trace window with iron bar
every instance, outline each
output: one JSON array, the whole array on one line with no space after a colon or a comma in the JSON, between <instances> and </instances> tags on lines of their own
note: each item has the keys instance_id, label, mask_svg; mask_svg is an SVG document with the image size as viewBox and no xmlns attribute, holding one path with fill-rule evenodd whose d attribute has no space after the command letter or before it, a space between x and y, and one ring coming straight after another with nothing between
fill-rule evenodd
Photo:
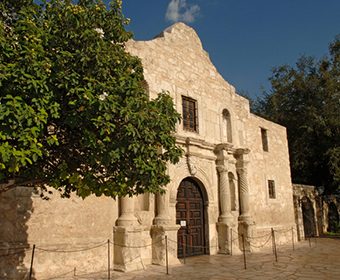
<instances>
[{"instance_id":1,"label":"window with iron bar","mask_svg":"<svg viewBox=\"0 0 340 280\"><path fill-rule=\"evenodd\" d=\"M274 199L276 198L275 189L275 184L274 180L268 180L268 186L269 198Z\"/></svg>"},{"instance_id":2,"label":"window with iron bar","mask_svg":"<svg viewBox=\"0 0 340 280\"><path fill-rule=\"evenodd\" d=\"M264 151L269 151L268 145L267 130L262 128L261 129L262 145Z\"/></svg>"},{"instance_id":3,"label":"window with iron bar","mask_svg":"<svg viewBox=\"0 0 340 280\"><path fill-rule=\"evenodd\" d=\"M197 101L187 97L182 96L183 122L183 129L188 131L197 132L198 132L198 122L197 105Z\"/></svg>"}]
</instances>

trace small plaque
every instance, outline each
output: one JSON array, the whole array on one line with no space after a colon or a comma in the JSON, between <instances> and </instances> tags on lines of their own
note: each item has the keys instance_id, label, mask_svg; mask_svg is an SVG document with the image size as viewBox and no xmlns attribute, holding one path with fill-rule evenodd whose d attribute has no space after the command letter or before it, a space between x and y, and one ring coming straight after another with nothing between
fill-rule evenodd
<instances>
[{"instance_id":1,"label":"small plaque","mask_svg":"<svg viewBox=\"0 0 340 280\"><path fill-rule=\"evenodd\" d=\"M182 228L184 226L186 226L186 220L181 220L181 224Z\"/></svg>"}]
</instances>

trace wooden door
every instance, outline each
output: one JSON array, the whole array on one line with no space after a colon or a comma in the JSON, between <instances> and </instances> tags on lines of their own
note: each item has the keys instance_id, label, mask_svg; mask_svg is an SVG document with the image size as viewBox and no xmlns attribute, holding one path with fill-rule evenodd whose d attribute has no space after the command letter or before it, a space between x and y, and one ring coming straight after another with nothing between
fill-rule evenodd
<instances>
[{"instance_id":1,"label":"wooden door","mask_svg":"<svg viewBox=\"0 0 340 280\"><path fill-rule=\"evenodd\" d=\"M185 255L186 256L200 255L205 253L204 223L204 203L201 191L197 183L192 178L187 178L182 181L179 187L177 195L176 214L176 223L182 226L181 227L178 232L178 257L181 258Z\"/></svg>"}]
</instances>

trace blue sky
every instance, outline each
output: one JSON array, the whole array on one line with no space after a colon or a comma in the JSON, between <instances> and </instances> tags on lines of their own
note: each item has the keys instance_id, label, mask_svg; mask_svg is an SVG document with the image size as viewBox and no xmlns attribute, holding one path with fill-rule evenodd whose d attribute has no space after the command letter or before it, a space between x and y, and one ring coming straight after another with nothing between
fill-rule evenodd
<instances>
[{"instance_id":1,"label":"blue sky","mask_svg":"<svg viewBox=\"0 0 340 280\"><path fill-rule=\"evenodd\" d=\"M293 66L301 54L314 55L319 58L328 53L328 45L333 39L335 35L340 34L340 0L213 0L123 0L122 7L124 16L132 19L128 29L133 31L135 35L135 40L149 40L169 26L178 21L184 22L195 29L202 42L204 48L210 55L211 60L225 80L239 90L247 90L251 94L256 93L261 95L260 85L262 84L268 90L270 86L266 79L271 76L270 68L286 63Z\"/></svg>"}]
</instances>

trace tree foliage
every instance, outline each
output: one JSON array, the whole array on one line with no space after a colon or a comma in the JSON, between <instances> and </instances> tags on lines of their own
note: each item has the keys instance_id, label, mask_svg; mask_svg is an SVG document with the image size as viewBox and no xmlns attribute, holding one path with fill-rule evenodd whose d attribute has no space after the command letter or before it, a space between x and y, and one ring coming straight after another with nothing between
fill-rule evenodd
<instances>
[{"instance_id":1,"label":"tree foliage","mask_svg":"<svg viewBox=\"0 0 340 280\"><path fill-rule=\"evenodd\" d=\"M122 16L121 1L113 0L108 8L99 0L79 0L75 5L69 0L61 1L57 0L45 1L37 4L27 0L11 5L11 1L6 0L0 4L0 98L0 183L5 183L10 179L11 184L3 185L2 192L18 185L46 184L60 190L63 196L68 196L72 191L84 198L91 194L111 196L132 195L147 192L156 193L170 181L169 177L166 173L167 162L176 163L182 154L181 148L176 145L175 138L172 134L180 117L174 107L173 101L167 93L160 93L156 99L150 101L143 84L143 70L140 60L125 51L124 43L134 35L124 27L130 22Z\"/></svg>"},{"instance_id":2,"label":"tree foliage","mask_svg":"<svg viewBox=\"0 0 340 280\"><path fill-rule=\"evenodd\" d=\"M331 193L337 190L340 183L340 39L338 35L329 46L329 55L318 61L313 57L301 56L294 68L288 65L272 68L272 77L268 79L271 83L271 92L264 92L263 98L256 100L252 109L256 114L287 127L292 175L293 182L308 184L325 187L326 193Z\"/></svg>"}]
</instances>

